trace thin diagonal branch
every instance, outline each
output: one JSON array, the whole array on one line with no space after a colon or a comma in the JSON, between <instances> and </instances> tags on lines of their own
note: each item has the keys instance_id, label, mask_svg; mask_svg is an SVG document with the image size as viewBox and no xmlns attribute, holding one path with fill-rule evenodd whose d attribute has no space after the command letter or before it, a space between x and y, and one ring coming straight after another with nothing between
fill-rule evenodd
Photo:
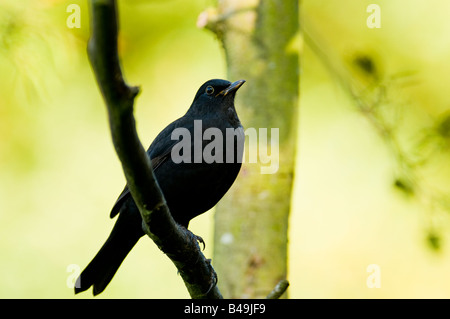
<instances>
[{"instance_id":1,"label":"thin diagonal branch","mask_svg":"<svg viewBox=\"0 0 450 319\"><path fill-rule=\"evenodd\" d=\"M287 280L283 279L284 280L280 280L271 292L267 295L266 299L279 299L286 291L289 286L289 282Z\"/></svg>"},{"instance_id":2,"label":"thin diagonal branch","mask_svg":"<svg viewBox=\"0 0 450 319\"><path fill-rule=\"evenodd\" d=\"M128 86L124 80L120 66L117 48L118 24L117 5L115 0L91 0L90 5L92 34L88 44L88 55L100 89L107 107L113 143L118 156L121 162L129 190L143 218L143 227L146 232L163 252L167 254L177 268L192 298L223 298L215 284L215 274L209 262L201 252L195 236L184 228L176 224L169 211L162 193L157 183L148 157L137 135L133 111L134 100L139 91L137 87Z\"/></svg>"}]
</instances>

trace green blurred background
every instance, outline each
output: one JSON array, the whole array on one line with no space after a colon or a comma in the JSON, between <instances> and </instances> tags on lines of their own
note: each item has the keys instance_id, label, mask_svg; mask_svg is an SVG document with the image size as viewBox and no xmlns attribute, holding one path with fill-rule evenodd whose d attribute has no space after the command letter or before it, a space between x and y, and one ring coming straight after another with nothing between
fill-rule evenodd
<instances>
[{"instance_id":1,"label":"green blurred background","mask_svg":"<svg viewBox=\"0 0 450 319\"><path fill-rule=\"evenodd\" d=\"M368 0L304 0L301 7L305 31L310 38L300 42L302 64L298 154L290 227L289 258L290 298L450 298L449 198L450 194L450 99L448 94L450 43L450 3L440 0L425 1L413 0L377 1L381 8L381 29L371 29L366 26ZM124 177L110 138L106 111L87 59L86 44L90 32L87 1L33 0L0 0L0 219L0 298L91 298L90 291L74 297L71 285L78 266L84 268L102 245L113 225L108 213L124 184ZM119 1L121 24L120 53L127 82L142 86L135 112L140 138L147 146L160 130L187 110L199 86L210 78L226 78L226 64L220 44L213 34L195 27L198 15L207 8L216 5L214 0L135 1ZM182 298L189 296L174 266L148 238L143 238L129 255L109 286L98 298ZM211 212L192 220L190 229L207 241L206 256L212 257L212 216ZM81 7L81 28L68 28L66 7L73 3ZM377 264L381 272L381 288L369 288L367 266Z\"/></svg>"}]
</instances>

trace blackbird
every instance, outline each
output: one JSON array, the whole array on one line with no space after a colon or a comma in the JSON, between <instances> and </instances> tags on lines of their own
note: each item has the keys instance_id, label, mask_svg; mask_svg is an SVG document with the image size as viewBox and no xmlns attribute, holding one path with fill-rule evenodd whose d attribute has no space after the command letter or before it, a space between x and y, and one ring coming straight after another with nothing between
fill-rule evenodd
<instances>
[{"instance_id":1,"label":"blackbird","mask_svg":"<svg viewBox=\"0 0 450 319\"><path fill-rule=\"evenodd\" d=\"M190 220L212 208L224 195L232 185L238 174L241 166L243 150L244 131L235 109L234 102L236 91L244 84L244 80L234 82L218 79L214 79L206 82L199 88L191 105L186 114L173 122L160 132L147 150L158 183L174 220L179 224L187 228ZM110 217L112 218L119 214L116 222L109 236L97 254L80 275L75 283L75 294L84 291L93 286L94 296L102 292L109 283L125 258L137 242L144 234L141 215L127 187L126 186L111 210Z\"/></svg>"}]
</instances>

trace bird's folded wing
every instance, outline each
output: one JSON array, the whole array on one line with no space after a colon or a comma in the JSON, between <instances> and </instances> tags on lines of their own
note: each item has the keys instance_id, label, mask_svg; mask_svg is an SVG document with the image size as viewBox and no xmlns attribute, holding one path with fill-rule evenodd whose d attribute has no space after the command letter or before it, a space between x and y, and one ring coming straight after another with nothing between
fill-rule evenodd
<instances>
[{"instance_id":1,"label":"bird's folded wing","mask_svg":"<svg viewBox=\"0 0 450 319\"><path fill-rule=\"evenodd\" d=\"M110 214L110 217L113 218L119 213L122 207L123 202L130 196L131 196L130 192L127 186L125 186L125 187L121 194L120 194L113 207ZM170 147L162 154L158 156L153 157L151 160L151 164L154 172L166 161L167 161L171 154L172 147Z\"/></svg>"}]
</instances>

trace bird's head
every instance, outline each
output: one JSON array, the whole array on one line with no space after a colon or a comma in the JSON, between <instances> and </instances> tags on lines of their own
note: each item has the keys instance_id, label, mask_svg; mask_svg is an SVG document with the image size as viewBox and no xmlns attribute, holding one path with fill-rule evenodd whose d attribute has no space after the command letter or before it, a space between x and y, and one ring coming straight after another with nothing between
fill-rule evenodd
<instances>
[{"instance_id":1,"label":"bird's head","mask_svg":"<svg viewBox=\"0 0 450 319\"><path fill-rule=\"evenodd\" d=\"M239 80L233 83L226 80L218 79L214 79L206 82L199 88L189 111L198 114L205 114L213 112L227 111L231 106L234 110L234 100L236 92L245 82L245 80Z\"/></svg>"}]
</instances>

